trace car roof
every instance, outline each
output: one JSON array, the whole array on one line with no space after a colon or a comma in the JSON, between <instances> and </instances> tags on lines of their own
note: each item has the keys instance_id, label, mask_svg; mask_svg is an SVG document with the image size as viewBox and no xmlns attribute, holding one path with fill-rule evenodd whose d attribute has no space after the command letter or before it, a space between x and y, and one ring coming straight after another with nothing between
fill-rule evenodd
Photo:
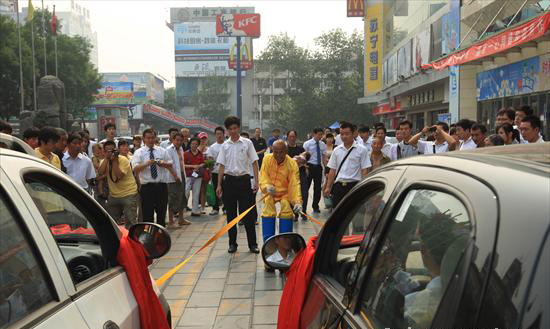
<instances>
[{"instance_id":1,"label":"car roof","mask_svg":"<svg viewBox=\"0 0 550 329\"><path fill-rule=\"evenodd\" d=\"M28 154L33 155L35 154L34 150L25 142L22 140L14 136L8 134L0 133L0 142L1 142L7 145L9 149L21 152Z\"/></svg>"}]
</instances>

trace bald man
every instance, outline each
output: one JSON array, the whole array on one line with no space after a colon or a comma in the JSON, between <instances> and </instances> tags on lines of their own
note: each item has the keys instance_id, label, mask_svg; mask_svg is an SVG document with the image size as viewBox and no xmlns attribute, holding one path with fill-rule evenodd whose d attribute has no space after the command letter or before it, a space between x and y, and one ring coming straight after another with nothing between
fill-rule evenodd
<instances>
[{"instance_id":1,"label":"bald man","mask_svg":"<svg viewBox=\"0 0 550 329\"><path fill-rule=\"evenodd\" d=\"M272 154L267 154L264 158L260 174L260 188L263 194L268 196L265 200L262 215L262 224L263 238L264 242L269 238L275 234L275 224L276 218L279 217L279 233L292 232L294 213L300 213L302 209L302 200L298 165L287 153L288 151L286 143L282 140L274 141ZM277 217L275 203L280 203L280 212Z\"/></svg>"}]
</instances>

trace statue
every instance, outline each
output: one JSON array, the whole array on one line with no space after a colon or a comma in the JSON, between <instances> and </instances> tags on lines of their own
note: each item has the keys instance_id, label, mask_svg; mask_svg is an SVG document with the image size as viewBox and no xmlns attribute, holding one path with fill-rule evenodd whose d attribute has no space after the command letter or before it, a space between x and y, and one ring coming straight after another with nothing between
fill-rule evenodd
<instances>
[{"instance_id":1,"label":"statue","mask_svg":"<svg viewBox=\"0 0 550 329\"><path fill-rule=\"evenodd\" d=\"M67 118L65 104L64 83L55 76L48 75L48 76L41 77L37 92L37 111L33 116L33 125L39 128L45 126L60 127L67 130Z\"/></svg>"}]
</instances>

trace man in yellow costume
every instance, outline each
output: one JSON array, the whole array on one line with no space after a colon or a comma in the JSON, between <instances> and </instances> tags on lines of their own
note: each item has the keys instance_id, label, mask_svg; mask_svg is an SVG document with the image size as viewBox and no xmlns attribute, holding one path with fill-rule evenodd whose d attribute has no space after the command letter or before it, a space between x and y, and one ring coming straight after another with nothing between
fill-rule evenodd
<instances>
[{"instance_id":1,"label":"man in yellow costume","mask_svg":"<svg viewBox=\"0 0 550 329\"><path fill-rule=\"evenodd\" d=\"M273 153L266 155L263 161L260 173L260 188L263 194L267 196L264 202L264 207L262 213L262 224L263 238L264 242L269 238L275 234L275 222L277 217L279 217L279 233L292 232L294 213L300 213L302 209L302 200L299 175L299 170L296 161L287 155L287 146L284 141L278 140L273 145ZM276 203L280 203L280 212L278 216L276 210Z\"/></svg>"}]
</instances>

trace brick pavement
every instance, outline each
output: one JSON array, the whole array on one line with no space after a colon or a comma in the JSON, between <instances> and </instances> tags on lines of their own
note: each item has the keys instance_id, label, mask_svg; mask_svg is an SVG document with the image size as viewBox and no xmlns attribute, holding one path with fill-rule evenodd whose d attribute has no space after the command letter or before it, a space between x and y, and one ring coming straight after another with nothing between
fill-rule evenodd
<instances>
[{"instance_id":1,"label":"brick pavement","mask_svg":"<svg viewBox=\"0 0 550 329\"><path fill-rule=\"evenodd\" d=\"M278 309L284 283L283 278L278 271L274 273L265 272L261 255L252 254L248 250L244 226L238 226L239 251L232 255L227 253L228 243L227 235L223 236L211 246L195 256L166 283L161 288L171 307L173 328L198 329L226 329L272 329L276 328ZM152 264L150 268L151 274L156 279L195 251L226 223L225 215L213 216L204 215L199 218L191 217L192 225L172 230L172 247L169 253ZM294 225L294 231L299 233L307 240L311 236L317 234L319 227L311 222L300 221ZM323 210L322 214L314 214L314 217L324 221L329 213ZM261 242L261 225L256 225L258 241Z\"/></svg>"}]
</instances>

